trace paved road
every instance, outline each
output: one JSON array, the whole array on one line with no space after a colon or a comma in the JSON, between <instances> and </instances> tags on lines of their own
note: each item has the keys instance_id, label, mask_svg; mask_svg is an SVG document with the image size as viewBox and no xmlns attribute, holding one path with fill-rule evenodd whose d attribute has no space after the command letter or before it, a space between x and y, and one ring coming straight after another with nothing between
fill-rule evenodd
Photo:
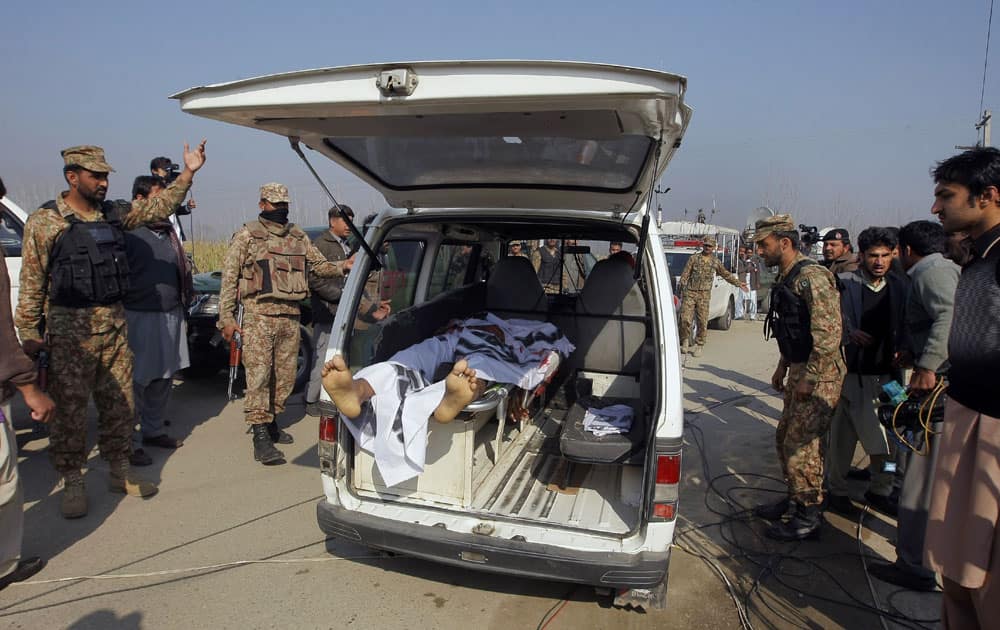
<instances>
[{"instance_id":1,"label":"paved road","mask_svg":"<svg viewBox=\"0 0 1000 630\"><path fill-rule=\"evenodd\" d=\"M326 540L316 526L314 506L321 493L314 450L316 427L295 398L284 418L297 443L285 449L290 464L268 469L254 463L238 405L224 403L225 380L179 383L172 405L173 432L187 441L176 453L151 449L157 464L145 470L161 481L160 494L145 501L106 492L106 466L94 453L86 479L92 508L87 518L67 522L58 515L57 479L46 459L43 440L29 441L22 450L21 472L26 494L25 552L49 557L49 565L34 581L80 576L134 576L12 586L0 593L0 627L25 628L435 628L536 628L554 608L560 611L547 628L739 628L736 608L721 579L704 560L678 549L671 560L668 611L648 614L614 609L590 588L494 576L403 557L385 556L344 541ZM704 437L709 475L738 474L718 481L721 486L775 487L750 473L774 475L773 420L780 402L765 391L776 350L760 339L760 325L737 322L729 333L713 332L704 357L689 360L685 378L689 429L678 540L686 549L713 559L743 596L762 577L750 600L753 627L878 627L876 616L804 595L803 591L843 600L847 598L822 571L841 581L860 602L871 604L852 525L833 515L821 541L773 548L758 538L761 523L713 525L722 519L706 507L706 477L696 441ZM879 597L913 614L936 618L938 595L895 594L880 587ZM863 533L867 551L891 555L889 522L872 517ZM760 490L734 489L731 500L748 504L768 495ZM820 557L811 564L774 555ZM724 513L726 507L716 496L707 504ZM761 574L769 561L773 572Z\"/></svg>"}]
</instances>

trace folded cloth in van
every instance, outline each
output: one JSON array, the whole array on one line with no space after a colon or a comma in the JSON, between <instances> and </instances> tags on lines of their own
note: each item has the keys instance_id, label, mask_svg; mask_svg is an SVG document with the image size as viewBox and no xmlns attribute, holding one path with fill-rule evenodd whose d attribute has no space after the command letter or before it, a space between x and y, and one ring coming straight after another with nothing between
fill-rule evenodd
<instances>
[{"instance_id":1,"label":"folded cloth in van","mask_svg":"<svg viewBox=\"0 0 1000 630\"><path fill-rule=\"evenodd\" d=\"M600 436L629 433L633 420L633 410L630 406L618 404L599 409L595 408L588 408L584 416L583 425L584 429L595 435Z\"/></svg>"},{"instance_id":2,"label":"folded cloth in van","mask_svg":"<svg viewBox=\"0 0 1000 630\"><path fill-rule=\"evenodd\" d=\"M423 471L426 453L428 420L445 395L445 381L430 382L439 366L465 358L479 379L489 382L511 383L529 391L541 383L551 368L551 363L570 354L575 348L552 323L515 319L504 320L488 312L485 317L452 322L444 332L398 352L387 361L363 368L354 375L354 380L364 379L375 392L371 399L363 403L361 415L353 419L340 415L361 448L373 454L379 471L386 485L391 487L414 477Z\"/></svg>"}]
</instances>

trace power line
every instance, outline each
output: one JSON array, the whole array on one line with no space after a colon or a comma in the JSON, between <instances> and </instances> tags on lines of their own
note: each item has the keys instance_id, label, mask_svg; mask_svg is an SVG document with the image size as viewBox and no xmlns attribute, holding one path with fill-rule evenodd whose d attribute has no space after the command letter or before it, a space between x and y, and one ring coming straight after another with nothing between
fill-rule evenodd
<instances>
[{"instance_id":1,"label":"power line","mask_svg":"<svg viewBox=\"0 0 1000 630\"><path fill-rule=\"evenodd\" d=\"M984 62L984 72L981 91L981 97L979 109L976 115L981 115L983 111L985 91L987 75L987 71L989 55L989 50L991 35L991 27L993 11L993 0L990 0L990 9L988 21L988 28L986 46L986 50Z\"/></svg>"}]
</instances>

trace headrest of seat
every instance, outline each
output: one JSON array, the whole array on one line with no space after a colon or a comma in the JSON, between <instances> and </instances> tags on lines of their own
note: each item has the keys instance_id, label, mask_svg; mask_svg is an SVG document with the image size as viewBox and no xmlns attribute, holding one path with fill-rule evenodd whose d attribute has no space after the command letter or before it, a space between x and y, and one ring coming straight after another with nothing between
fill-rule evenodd
<instances>
[{"instance_id":1,"label":"headrest of seat","mask_svg":"<svg viewBox=\"0 0 1000 630\"><path fill-rule=\"evenodd\" d=\"M642 316L646 315L645 303L636 280L633 276L634 271L628 263L621 259L611 258L597 262L587 277L577 302L577 311L594 315L627 315Z\"/></svg>"},{"instance_id":2,"label":"headrest of seat","mask_svg":"<svg viewBox=\"0 0 1000 630\"><path fill-rule=\"evenodd\" d=\"M506 256L501 258L495 266L487 282L487 309L508 309L528 311L547 311L547 302L543 288L532 265L527 258L519 256Z\"/></svg>"}]
</instances>

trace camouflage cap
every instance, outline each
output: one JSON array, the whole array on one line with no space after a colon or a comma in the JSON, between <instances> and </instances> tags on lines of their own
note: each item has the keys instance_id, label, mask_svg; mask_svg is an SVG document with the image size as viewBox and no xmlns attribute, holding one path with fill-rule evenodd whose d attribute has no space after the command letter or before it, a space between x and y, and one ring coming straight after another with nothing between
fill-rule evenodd
<instances>
[{"instance_id":1,"label":"camouflage cap","mask_svg":"<svg viewBox=\"0 0 1000 630\"><path fill-rule=\"evenodd\" d=\"M108 173L115 171L106 161L103 148L91 145L82 145L67 148L60 152L66 166L78 166L90 171L98 173Z\"/></svg>"},{"instance_id":2,"label":"camouflage cap","mask_svg":"<svg viewBox=\"0 0 1000 630\"><path fill-rule=\"evenodd\" d=\"M289 203L289 196L287 187L282 184L273 182L262 185L260 189L260 199L273 203Z\"/></svg>"},{"instance_id":3,"label":"camouflage cap","mask_svg":"<svg viewBox=\"0 0 1000 630\"><path fill-rule=\"evenodd\" d=\"M703 240L703 245L716 246L717 242L715 238L710 236L706 236Z\"/></svg>"},{"instance_id":4,"label":"camouflage cap","mask_svg":"<svg viewBox=\"0 0 1000 630\"><path fill-rule=\"evenodd\" d=\"M754 242L760 242L769 235L778 232L797 232L795 224L791 216L787 214L782 214L758 220L755 224Z\"/></svg>"},{"instance_id":5,"label":"camouflage cap","mask_svg":"<svg viewBox=\"0 0 1000 630\"><path fill-rule=\"evenodd\" d=\"M846 229L840 228L829 229L821 240L824 242L831 241L840 241L846 244L850 243L850 238L849 233Z\"/></svg>"}]
</instances>

